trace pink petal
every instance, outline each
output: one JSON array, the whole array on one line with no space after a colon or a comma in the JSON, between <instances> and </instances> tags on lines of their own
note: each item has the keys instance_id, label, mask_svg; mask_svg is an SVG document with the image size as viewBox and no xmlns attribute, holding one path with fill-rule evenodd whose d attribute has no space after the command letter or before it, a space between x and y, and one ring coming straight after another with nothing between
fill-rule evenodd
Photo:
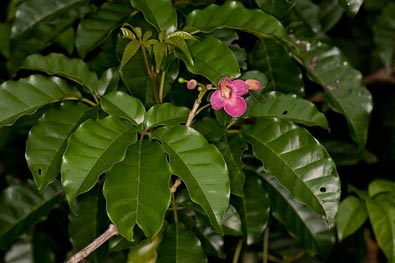
<instances>
[{"instance_id":1,"label":"pink petal","mask_svg":"<svg viewBox=\"0 0 395 263\"><path fill-rule=\"evenodd\" d=\"M239 96L231 96L233 97L225 101L224 109L226 113L235 118L240 116L244 114L246 112L247 108L246 102L245 99Z\"/></svg>"},{"instance_id":2,"label":"pink petal","mask_svg":"<svg viewBox=\"0 0 395 263\"><path fill-rule=\"evenodd\" d=\"M219 90L217 90L213 92L210 98L210 102L212 107L214 110L218 110L222 108L224 106L225 102L225 97L224 99L221 95L221 91Z\"/></svg>"},{"instance_id":3,"label":"pink petal","mask_svg":"<svg viewBox=\"0 0 395 263\"><path fill-rule=\"evenodd\" d=\"M242 80L233 80L231 84L232 91L234 95L240 96L244 95L248 93L248 85Z\"/></svg>"}]
</instances>

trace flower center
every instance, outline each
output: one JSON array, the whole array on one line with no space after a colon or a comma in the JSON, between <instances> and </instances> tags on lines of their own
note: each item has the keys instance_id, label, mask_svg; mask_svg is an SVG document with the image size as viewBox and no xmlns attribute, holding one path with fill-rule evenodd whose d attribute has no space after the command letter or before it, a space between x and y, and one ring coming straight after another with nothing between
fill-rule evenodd
<instances>
[{"instance_id":1,"label":"flower center","mask_svg":"<svg viewBox=\"0 0 395 263\"><path fill-rule=\"evenodd\" d=\"M229 99L231 97L232 89L227 86L226 83L222 83L221 88L221 96L227 99Z\"/></svg>"}]
</instances>

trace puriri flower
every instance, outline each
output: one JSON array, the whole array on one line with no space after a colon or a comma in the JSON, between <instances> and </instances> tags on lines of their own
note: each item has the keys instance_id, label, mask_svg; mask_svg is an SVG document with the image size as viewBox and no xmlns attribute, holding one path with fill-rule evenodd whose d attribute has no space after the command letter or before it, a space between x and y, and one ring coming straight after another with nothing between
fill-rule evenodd
<instances>
[{"instance_id":1,"label":"puriri flower","mask_svg":"<svg viewBox=\"0 0 395 263\"><path fill-rule=\"evenodd\" d=\"M223 108L226 113L233 117L238 117L242 115L246 112L247 107L245 99L242 96L248 93L248 85L242 80L232 80L228 77L224 77L219 81L217 89L212 95L210 99L211 106L215 110L219 110Z\"/></svg>"}]
</instances>

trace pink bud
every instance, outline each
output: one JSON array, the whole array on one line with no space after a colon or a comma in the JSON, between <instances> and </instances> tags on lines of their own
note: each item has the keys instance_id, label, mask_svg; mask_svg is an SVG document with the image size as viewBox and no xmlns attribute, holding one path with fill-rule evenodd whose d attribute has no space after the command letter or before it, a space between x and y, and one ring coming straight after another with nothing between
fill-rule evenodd
<instances>
[{"instance_id":1,"label":"pink bud","mask_svg":"<svg viewBox=\"0 0 395 263\"><path fill-rule=\"evenodd\" d=\"M193 90L197 85L197 81L194 79L192 79L187 82L187 87L189 90Z\"/></svg>"},{"instance_id":2,"label":"pink bud","mask_svg":"<svg viewBox=\"0 0 395 263\"><path fill-rule=\"evenodd\" d=\"M262 84L258 81L254 79L248 79L244 81L247 85L249 90L260 91L262 88Z\"/></svg>"}]
</instances>

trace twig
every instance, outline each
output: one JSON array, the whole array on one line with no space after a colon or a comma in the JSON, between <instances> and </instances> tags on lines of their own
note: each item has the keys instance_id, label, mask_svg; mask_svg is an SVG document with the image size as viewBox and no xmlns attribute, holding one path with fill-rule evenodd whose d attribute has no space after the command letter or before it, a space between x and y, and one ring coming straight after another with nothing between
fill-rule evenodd
<instances>
[{"instance_id":1,"label":"twig","mask_svg":"<svg viewBox=\"0 0 395 263\"><path fill-rule=\"evenodd\" d=\"M239 258L242 250L243 244L243 240L244 239L240 238L237 244L237 245L233 258L232 263L236 263L239 262Z\"/></svg>"},{"instance_id":2,"label":"twig","mask_svg":"<svg viewBox=\"0 0 395 263\"><path fill-rule=\"evenodd\" d=\"M111 224L110 224L109 228L101 235L97 238L91 243L83 249L81 250L75 254L67 261L64 263L77 263L79 262L88 256L94 251L97 249L108 240L112 237L119 234L118 230L115 225Z\"/></svg>"},{"instance_id":3,"label":"twig","mask_svg":"<svg viewBox=\"0 0 395 263\"><path fill-rule=\"evenodd\" d=\"M269 239L269 227L267 226L264 233L263 250L263 255L262 259L263 261L261 262L265 263L268 263L268 255Z\"/></svg>"},{"instance_id":4,"label":"twig","mask_svg":"<svg viewBox=\"0 0 395 263\"><path fill-rule=\"evenodd\" d=\"M379 82L395 83L395 65L394 67L389 69L387 68L383 68L369 74L365 76L363 80L365 85L367 85Z\"/></svg>"}]
</instances>

